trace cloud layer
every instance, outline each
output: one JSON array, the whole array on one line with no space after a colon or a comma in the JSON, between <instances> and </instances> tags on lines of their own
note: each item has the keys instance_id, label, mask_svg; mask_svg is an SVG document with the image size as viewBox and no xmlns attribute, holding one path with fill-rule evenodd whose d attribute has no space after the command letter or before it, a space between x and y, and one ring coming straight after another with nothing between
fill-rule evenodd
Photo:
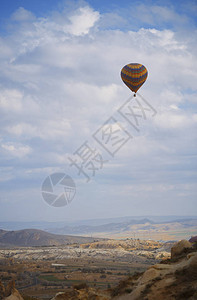
<instances>
[{"instance_id":1,"label":"cloud layer","mask_svg":"<svg viewBox=\"0 0 197 300\"><path fill-rule=\"evenodd\" d=\"M181 14L171 7L153 5L149 8L144 4L137 7L135 17L129 14L131 8L116 10L107 13L96 10L87 3L75 3L74 7L64 7L41 18L21 6L10 16L7 33L0 37L0 116L1 132L0 139L1 167L1 187L2 219L13 219L16 207L23 208L27 214L18 214L18 219L36 219L42 218L34 214L36 210L41 209L43 219L48 220L64 219L65 217L76 218L102 217L123 215L168 214L194 214L196 209L194 202L196 194L195 182L196 178L196 127L197 123L196 100L197 62L193 37L196 30L191 13ZM157 111L156 117L146 122L144 129L122 148L95 177L92 182L85 184L83 176L77 176L77 170L68 167L69 163L66 157L75 151L87 140L92 142L92 135L121 105L130 96L130 92L120 79L120 69L129 62L143 63L149 71L149 77L140 92ZM40 190L41 183L48 174L58 171L70 172L78 186L78 193L74 202L60 211L55 211L42 202ZM13 211L8 209L13 200Z\"/></svg>"}]
</instances>

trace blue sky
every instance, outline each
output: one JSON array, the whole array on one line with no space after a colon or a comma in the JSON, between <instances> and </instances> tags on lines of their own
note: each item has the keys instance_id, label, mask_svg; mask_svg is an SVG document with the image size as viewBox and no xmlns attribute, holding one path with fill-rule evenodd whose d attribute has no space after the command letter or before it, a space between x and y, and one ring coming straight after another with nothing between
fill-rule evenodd
<instances>
[{"instance_id":1,"label":"blue sky","mask_svg":"<svg viewBox=\"0 0 197 300\"><path fill-rule=\"evenodd\" d=\"M196 98L197 63L196 54L196 1L120 1L78 1L8 1L2 0L0 4L0 132L0 163L1 167L0 184L0 218L3 222L8 220L33 221L58 221L134 215L193 215L197 213L196 198L196 127L197 123ZM140 90L140 94L153 106L157 113L153 119L150 115L139 132L133 132L131 126L121 118L122 125L133 135L133 139L124 145L113 158L100 147L92 136L95 131L112 116L119 118L118 109L132 94L120 79L120 69L129 62L139 62L147 67L149 75L147 81ZM43 179L55 172L64 172L72 176L77 186L77 194L70 204L62 208L55 208L48 205L42 200L41 189ZM72 155L85 141L99 149L108 161L88 184L82 176L78 176L76 168L69 166L68 156Z\"/></svg>"},{"instance_id":2,"label":"blue sky","mask_svg":"<svg viewBox=\"0 0 197 300\"><path fill-rule=\"evenodd\" d=\"M5 27L12 13L20 7L22 7L30 11L38 17L44 17L49 16L52 12L57 11L61 12L61 10L65 8L69 10L88 3L91 7L103 14L115 13L123 18L125 21L124 25L119 23L112 25L117 28L126 29L127 25L135 22L135 27L139 28L142 26L146 28L155 27L158 29L171 28L181 25L181 21L183 26L191 27L189 29L194 29L196 25L196 0L186 2L183 0L178 1L162 0L154 1L149 0L145 1L132 1L124 0L120 2L119 0L108 1L96 0L89 0L88 2L82 1L64 1L44 0L40 1L36 0L35 1L27 0L1 0L0 8L1 29ZM152 7L159 7L164 10L168 10L172 13L164 18L160 18L160 16L153 21L154 18L146 18L144 14L146 13L146 17ZM177 23L177 18L183 19ZM129 8L131 8L132 14L130 14ZM139 9L142 18L139 17ZM154 24L156 20L158 24Z\"/></svg>"}]
</instances>

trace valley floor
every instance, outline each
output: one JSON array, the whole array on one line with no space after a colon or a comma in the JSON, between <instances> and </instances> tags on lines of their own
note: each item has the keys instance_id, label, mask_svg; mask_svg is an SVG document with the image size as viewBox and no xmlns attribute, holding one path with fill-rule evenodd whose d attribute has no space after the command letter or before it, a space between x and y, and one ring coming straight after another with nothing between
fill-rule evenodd
<instances>
[{"instance_id":1,"label":"valley floor","mask_svg":"<svg viewBox=\"0 0 197 300\"><path fill-rule=\"evenodd\" d=\"M126 239L122 240L112 240L88 243L84 244L77 244L61 246L41 247L26 247L14 249L0 249L0 278L4 285L14 278L16 283L16 287L25 299L31 299L27 297L35 297L38 299L50 299L57 293L65 290L69 291L73 286L86 283L89 287L98 288L102 290L115 287L119 282L134 274L145 271L150 266L158 262L163 258L169 258L171 243L164 243L152 241L143 241L131 239Z\"/></svg>"}]
</instances>

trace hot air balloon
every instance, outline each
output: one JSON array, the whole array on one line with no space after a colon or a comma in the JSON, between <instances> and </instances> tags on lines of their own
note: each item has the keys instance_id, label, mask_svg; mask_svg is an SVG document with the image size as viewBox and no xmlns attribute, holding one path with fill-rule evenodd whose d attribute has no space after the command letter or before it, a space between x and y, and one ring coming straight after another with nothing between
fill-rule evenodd
<instances>
[{"instance_id":1,"label":"hot air balloon","mask_svg":"<svg viewBox=\"0 0 197 300\"><path fill-rule=\"evenodd\" d=\"M121 71L121 77L123 81L129 88L129 89L135 93L134 96L136 96L136 93L141 86L143 85L147 78L148 74L146 67L141 64L135 63L131 63L124 66Z\"/></svg>"}]
</instances>

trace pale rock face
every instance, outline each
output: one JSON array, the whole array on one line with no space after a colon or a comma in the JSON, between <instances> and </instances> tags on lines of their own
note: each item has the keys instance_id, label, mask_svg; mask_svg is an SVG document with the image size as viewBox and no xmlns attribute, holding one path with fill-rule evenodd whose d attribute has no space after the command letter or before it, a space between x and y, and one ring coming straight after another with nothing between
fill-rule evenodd
<instances>
[{"instance_id":1,"label":"pale rock face","mask_svg":"<svg viewBox=\"0 0 197 300\"><path fill-rule=\"evenodd\" d=\"M170 258L170 253L163 251L165 252L162 252L156 255L156 259L159 260L161 260L162 258L162 260Z\"/></svg>"},{"instance_id":2,"label":"pale rock face","mask_svg":"<svg viewBox=\"0 0 197 300\"><path fill-rule=\"evenodd\" d=\"M188 261L188 266L189 274L193 274L195 277L196 279L197 277L197 254L195 253L194 255L190 256L189 260Z\"/></svg>"},{"instance_id":3,"label":"pale rock face","mask_svg":"<svg viewBox=\"0 0 197 300\"><path fill-rule=\"evenodd\" d=\"M159 276L160 276L160 272L157 270L153 268L151 268L147 270L143 275L140 280L140 284L145 284L150 281Z\"/></svg>"},{"instance_id":4,"label":"pale rock face","mask_svg":"<svg viewBox=\"0 0 197 300\"><path fill-rule=\"evenodd\" d=\"M15 288L15 282L16 281L12 280L7 284L8 285L4 287L4 286L0 280L0 299L7 300L24 300L20 294Z\"/></svg>"},{"instance_id":5,"label":"pale rock face","mask_svg":"<svg viewBox=\"0 0 197 300\"><path fill-rule=\"evenodd\" d=\"M24 300L17 290L14 288L11 295L3 299L6 300Z\"/></svg>"},{"instance_id":6,"label":"pale rock face","mask_svg":"<svg viewBox=\"0 0 197 300\"><path fill-rule=\"evenodd\" d=\"M194 249L195 252L192 252L179 259L177 262L169 261L169 264L157 264L149 268L136 282L135 286L130 294L124 294L113 299L120 300L139 300L146 299L153 300L180 299L188 299L192 300L197 299L197 291L194 295L193 292L197 290L197 253ZM175 252L176 253L182 253L181 249L189 248L190 244L186 243L184 240L181 244L179 241L177 249L181 251ZM191 291L192 296L188 295ZM169 294L166 297L166 291Z\"/></svg>"},{"instance_id":7,"label":"pale rock face","mask_svg":"<svg viewBox=\"0 0 197 300\"><path fill-rule=\"evenodd\" d=\"M171 258L174 258L178 256L183 253L185 249L190 248L192 248L192 244L188 241L186 240L182 240L178 242L171 248Z\"/></svg>"},{"instance_id":8,"label":"pale rock face","mask_svg":"<svg viewBox=\"0 0 197 300\"><path fill-rule=\"evenodd\" d=\"M61 300L59 299L65 299L65 293L64 292L60 292L56 294L55 297L54 297L50 300L59 300L57 299Z\"/></svg>"},{"instance_id":9,"label":"pale rock face","mask_svg":"<svg viewBox=\"0 0 197 300\"><path fill-rule=\"evenodd\" d=\"M53 298L50 300L86 300L90 299L101 300L110 300L111 298L110 296L106 294L102 291L95 290L91 288L77 290L73 289L72 291L63 293L61 292L59 293Z\"/></svg>"}]
</instances>

